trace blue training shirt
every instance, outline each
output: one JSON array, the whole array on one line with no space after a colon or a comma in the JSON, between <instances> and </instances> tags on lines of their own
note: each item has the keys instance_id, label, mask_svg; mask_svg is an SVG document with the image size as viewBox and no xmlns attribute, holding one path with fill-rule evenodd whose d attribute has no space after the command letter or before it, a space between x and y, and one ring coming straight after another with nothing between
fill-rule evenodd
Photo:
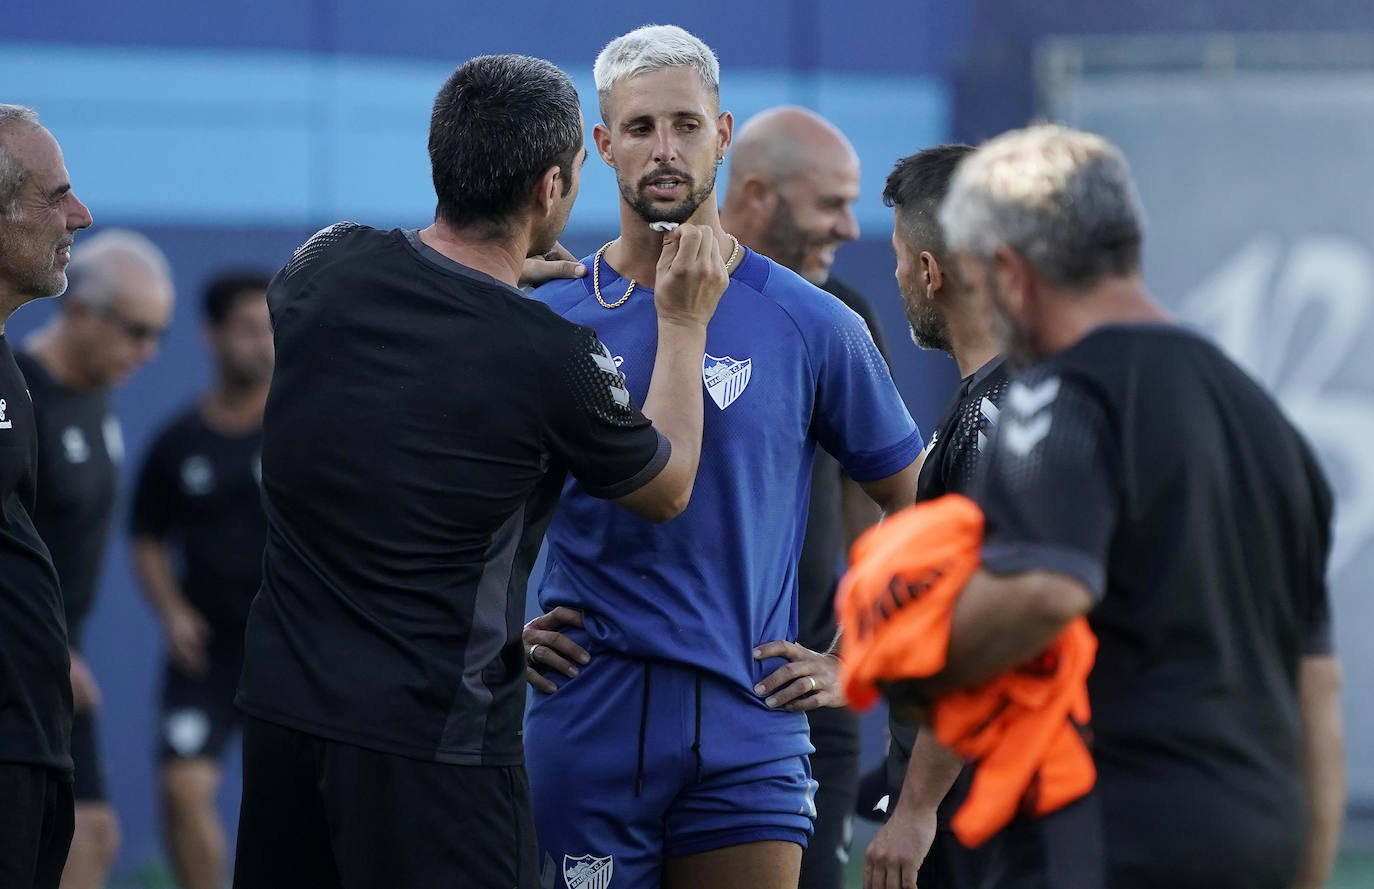
<instances>
[{"instance_id":1,"label":"blue training shirt","mask_svg":"<svg viewBox=\"0 0 1374 889\"><path fill-rule=\"evenodd\" d=\"M544 609L566 604L583 612L592 651L608 650L639 658L682 662L751 686L779 665L753 661L754 646L778 639L795 640L797 629L797 562L805 530L814 447L820 443L857 482L881 479L902 470L916 459L924 443L863 320L839 300L756 252L746 250L708 327L703 373L705 417L700 465L689 507L673 521L657 525L587 493L570 477L547 534L547 565L538 596ZM651 290L639 286L622 306L608 310L594 298L590 256L586 278L556 281L533 293L566 319L594 328L620 368L638 405L646 398L657 349L657 319ZM600 268L601 295L608 303L618 300L628 285L603 259Z\"/></svg>"}]
</instances>

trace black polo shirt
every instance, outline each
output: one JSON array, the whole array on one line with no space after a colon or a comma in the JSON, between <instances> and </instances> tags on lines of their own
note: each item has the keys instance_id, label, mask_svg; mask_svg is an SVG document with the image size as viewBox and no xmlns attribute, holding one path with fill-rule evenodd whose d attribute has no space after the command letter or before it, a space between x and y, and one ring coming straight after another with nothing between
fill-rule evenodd
<instances>
[{"instance_id":1,"label":"black polo shirt","mask_svg":"<svg viewBox=\"0 0 1374 889\"><path fill-rule=\"evenodd\" d=\"M60 581L70 645L80 651L83 625L97 594L100 569L117 495L119 466L124 456L121 426L109 408L108 392L103 386L79 392L59 384L32 355L22 352L14 356L29 386L35 412L39 446L38 488L34 524L48 547Z\"/></svg>"},{"instance_id":2,"label":"black polo shirt","mask_svg":"<svg viewBox=\"0 0 1374 889\"><path fill-rule=\"evenodd\" d=\"M207 425L197 404L182 412L158 433L140 471L131 516L132 536L156 539L169 545L177 558L182 593L213 629L213 641L234 652L240 646L250 604L259 589L266 527L259 486L262 440L261 429L230 436Z\"/></svg>"},{"instance_id":3,"label":"black polo shirt","mask_svg":"<svg viewBox=\"0 0 1374 889\"><path fill-rule=\"evenodd\" d=\"M73 767L69 749L73 709L68 643L58 578L48 551L33 523L37 484L37 434L35 417L26 382L17 365L8 342L0 334L0 762L16 762L45 766L70 772Z\"/></svg>"},{"instance_id":4,"label":"black polo shirt","mask_svg":"<svg viewBox=\"0 0 1374 889\"><path fill-rule=\"evenodd\" d=\"M612 358L590 329L572 324L510 286L449 260L421 243L416 233L339 223L302 245L268 290L278 356L265 415L262 468L268 527L263 586L250 611L239 705L260 718L372 749L456 764L521 764L524 666L521 636L527 578L567 472L594 495L610 498L625 496L656 476L668 459L668 445L631 401Z\"/></svg>"},{"instance_id":5,"label":"black polo shirt","mask_svg":"<svg viewBox=\"0 0 1374 889\"><path fill-rule=\"evenodd\" d=\"M1022 375L1005 394L978 498L987 516L983 564L993 574L1046 569L1079 578L1099 599L1089 618L1100 645L1089 685L1110 884L1190 886L1285 886L1292 883L1304 838L1298 671L1303 656L1330 652L1330 620L1325 573L1331 535L1332 494L1307 444L1265 392L1210 343L1173 325L1106 326Z\"/></svg>"}]
</instances>

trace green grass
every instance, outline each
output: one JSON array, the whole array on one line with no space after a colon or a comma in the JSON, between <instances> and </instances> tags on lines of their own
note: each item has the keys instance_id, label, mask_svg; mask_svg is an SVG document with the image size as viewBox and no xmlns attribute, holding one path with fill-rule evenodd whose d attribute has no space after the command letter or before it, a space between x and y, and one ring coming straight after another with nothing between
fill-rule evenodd
<instances>
[{"instance_id":1,"label":"green grass","mask_svg":"<svg viewBox=\"0 0 1374 889\"><path fill-rule=\"evenodd\" d=\"M1348 850L1339 858L1327 889L1371 889L1374 885L1374 850ZM863 857L856 849L856 854L851 857L846 872L846 889L860 889L862 883Z\"/></svg>"},{"instance_id":2,"label":"green grass","mask_svg":"<svg viewBox=\"0 0 1374 889\"><path fill-rule=\"evenodd\" d=\"M1329 889L1369 889L1374 886L1374 850L1352 850L1343 854L1338 861ZM129 871L115 876L109 884L109 889L177 889L166 861L158 859L149 861ZM855 854L850 860L847 871L847 889L861 889L863 858L861 854Z\"/></svg>"}]
</instances>

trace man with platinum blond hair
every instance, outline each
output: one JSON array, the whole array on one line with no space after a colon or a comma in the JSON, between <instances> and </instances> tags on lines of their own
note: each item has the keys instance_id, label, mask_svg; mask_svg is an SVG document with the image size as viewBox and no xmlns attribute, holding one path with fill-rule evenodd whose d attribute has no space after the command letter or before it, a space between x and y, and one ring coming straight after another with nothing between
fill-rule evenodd
<instances>
[{"instance_id":1,"label":"man with platinum blond hair","mask_svg":"<svg viewBox=\"0 0 1374 889\"><path fill-rule=\"evenodd\" d=\"M705 234L704 248L729 274L729 285L709 326L700 377L706 393L701 466L691 503L670 525L658 526L604 510L576 481L567 485L549 532L548 567L538 594L546 613L526 627L525 641L535 695L525 733L544 885L579 889L611 886L794 889L815 813L806 710L841 705L835 656L796 644L798 556L805 531L813 454L821 444L877 504L890 511L912 503L921 438L861 317L799 275L749 249L722 226L716 204L716 170L732 144L733 116L719 107L719 67L709 47L678 27L650 26L614 39L594 66L602 119L593 132L600 159L615 169L620 195L620 236L584 260L586 278L551 283L533 294L561 315L598 331L636 398L643 392L662 325L653 312L656 265L666 245L655 224L695 225Z\"/></svg>"},{"instance_id":2,"label":"man with platinum blond hair","mask_svg":"<svg viewBox=\"0 0 1374 889\"><path fill-rule=\"evenodd\" d=\"M1070 806L1096 810L1100 831L1044 837L1035 873L1005 873L1001 885L1282 889L1326 884L1344 803L1338 664L1332 652L1326 570L1331 538L1331 492L1309 446L1266 393L1211 343L1176 324L1150 296L1140 275L1143 212L1122 153L1100 136L1047 124L1003 134L963 160L939 213L945 236L969 288L992 298L1008 360L1023 370L1006 394L976 497L986 516L981 569L965 586L954 616L946 671L930 680L892 682L886 690L895 709L917 719L932 694L985 681L1041 652L1072 619L1085 614L1100 643L1089 680L1096 790ZM1094 879L1082 865L1100 852L1100 872ZM1077 872L1073 881L1061 881L1067 861Z\"/></svg>"}]
</instances>

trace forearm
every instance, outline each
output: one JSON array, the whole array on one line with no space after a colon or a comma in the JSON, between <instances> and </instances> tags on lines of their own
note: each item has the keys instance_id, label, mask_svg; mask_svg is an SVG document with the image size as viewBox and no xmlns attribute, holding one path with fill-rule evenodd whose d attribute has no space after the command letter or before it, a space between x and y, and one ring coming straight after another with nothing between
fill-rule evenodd
<instances>
[{"instance_id":1,"label":"forearm","mask_svg":"<svg viewBox=\"0 0 1374 889\"><path fill-rule=\"evenodd\" d=\"M1317 889L1326 885L1337 853L1345 805L1345 755L1339 695L1341 684L1340 665L1333 656L1305 657L1300 668L1300 701L1303 737L1303 773L1308 816L1304 857L1295 887L1302 889Z\"/></svg>"},{"instance_id":2,"label":"forearm","mask_svg":"<svg viewBox=\"0 0 1374 889\"><path fill-rule=\"evenodd\" d=\"M1047 648L1072 619L1085 613L1091 608L1092 598L1085 587L1059 574L1037 571L1001 576L979 571L966 585L955 606L946 668L941 676L948 688L965 687L983 682L1024 663Z\"/></svg>"},{"instance_id":3,"label":"forearm","mask_svg":"<svg viewBox=\"0 0 1374 889\"><path fill-rule=\"evenodd\" d=\"M671 444L671 456L657 480L684 491L683 500L689 499L700 457L703 422L702 367L706 338L705 324L660 318L658 322L658 345L649 389L642 411Z\"/></svg>"},{"instance_id":4,"label":"forearm","mask_svg":"<svg viewBox=\"0 0 1374 889\"><path fill-rule=\"evenodd\" d=\"M913 813L930 813L936 811L963 768L964 762L959 756L940 745L929 726L922 728L917 735L905 773L902 788L897 805Z\"/></svg>"},{"instance_id":5,"label":"forearm","mask_svg":"<svg viewBox=\"0 0 1374 889\"><path fill-rule=\"evenodd\" d=\"M171 554L161 541L150 538L136 538L131 546L134 568L145 597L161 619L165 621L169 613L186 605L185 598L173 572Z\"/></svg>"}]
</instances>

